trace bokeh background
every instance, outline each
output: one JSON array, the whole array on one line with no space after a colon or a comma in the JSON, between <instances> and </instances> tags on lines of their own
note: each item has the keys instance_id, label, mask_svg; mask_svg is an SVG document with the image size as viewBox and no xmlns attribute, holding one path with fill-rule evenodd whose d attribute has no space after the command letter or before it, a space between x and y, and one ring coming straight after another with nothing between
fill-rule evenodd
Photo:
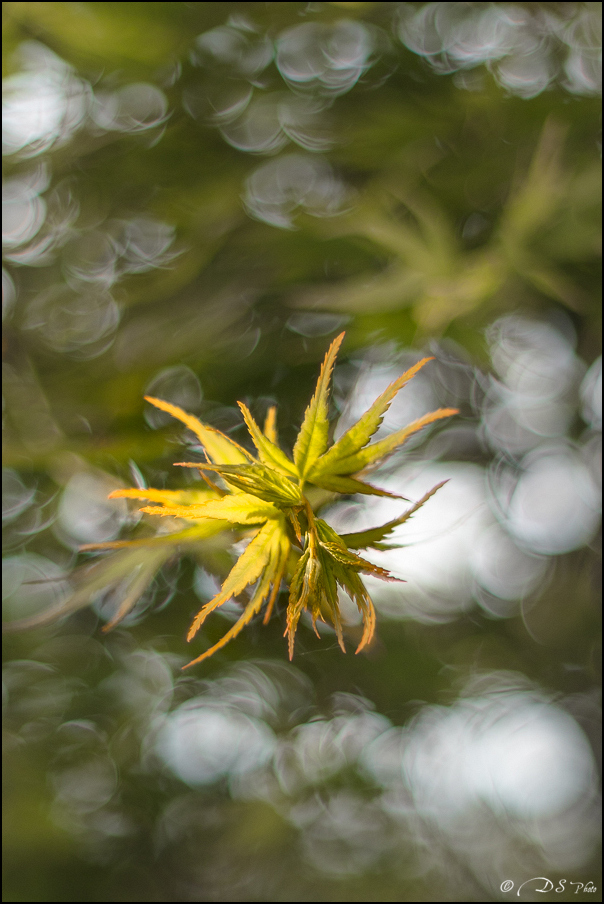
<instances>
[{"instance_id":1,"label":"bokeh background","mask_svg":"<svg viewBox=\"0 0 604 904\"><path fill-rule=\"evenodd\" d=\"M259 419L277 402L282 443L290 449L329 341L344 328L347 337L335 371L332 413L337 436L390 382L425 353L435 358L396 399L381 429L386 433L439 406L457 406L461 415L424 430L379 472L379 484L414 500L445 477L450 480L395 537L404 547L372 555L407 583L390 585L366 578L378 610L378 636L368 652L354 657L355 612L350 610L346 657L326 627L319 641L303 621L291 665L285 655L283 598L267 628L255 623L211 660L184 674L180 667L220 637L240 610L234 601L212 616L191 650L184 641L191 615L212 596L237 550L214 543L164 567L124 624L105 636L100 630L119 602L119 588L93 594L90 606L49 627L5 637L4 901L507 901L531 877L547 877L553 888L529 882L518 896L524 900L599 899L599 563L601 412L600 161L601 5L594 3L217 3L9 2L4 5L3 163L4 618L15 619L67 598L80 544L127 536L137 510L106 495L117 486L177 487L194 476L172 468L192 436L142 400L145 392L170 400L246 444L236 400L245 400ZM324 514L335 527L356 529L394 518L402 509L396 500L350 497Z\"/></svg>"}]
</instances>

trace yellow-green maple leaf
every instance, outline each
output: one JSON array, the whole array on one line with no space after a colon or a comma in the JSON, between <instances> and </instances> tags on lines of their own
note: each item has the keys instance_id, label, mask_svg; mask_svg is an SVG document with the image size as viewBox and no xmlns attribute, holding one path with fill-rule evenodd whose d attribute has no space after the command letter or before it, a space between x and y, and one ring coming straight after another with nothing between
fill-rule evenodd
<instances>
[{"instance_id":1,"label":"yellow-green maple leaf","mask_svg":"<svg viewBox=\"0 0 604 904\"><path fill-rule=\"evenodd\" d=\"M142 535L133 539L86 545L83 549L113 551L109 557L77 572L81 584L67 600L48 612L14 623L14 628L40 625L84 606L92 594L109 585L123 588L122 600L106 629L118 623L131 609L160 566L173 554L186 550L227 529L251 538L217 593L197 614L187 636L191 641L210 613L230 599L248 594L241 616L220 640L187 665L199 663L227 644L265 606L264 623L268 621L283 580L290 580L285 632L291 659L297 626L304 611L308 611L314 630L319 619L333 625L339 645L345 650L338 587L356 603L363 620L363 631L357 653L369 644L375 629L375 608L359 574L367 573L384 580L399 580L354 551L366 547L387 548L382 540L396 527L406 521L443 484L439 484L399 517L382 526L341 536L322 519L316 517L304 490L307 482L337 494L367 494L404 498L366 483L363 476L404 443L408 436L439 419L456 413L456 409L438 409L377 442L370 443L395 395L431 358L424 358L393 382L347 432L328 449L329 424L328 415L329 389L336 356L344 337L343 332L332 342L324 360L313 396L306 412L290 459L278 444L275 406L269 409L262 432L245 404L238 403L257 452L257 457L226 436L171 403L148 396L147 401L185 424L200 440L207 462L178 462L179 466L198 469L208 485L177 490L131 488L115 490L109 498L143 499L142 513L194 524L166 534ZM206 474L216 475L216 484Z\"/></svg>"},{"instance_id":2,"label":"yellow-green maple leaf","mask_svg":"<svg viewBox=\"0 0 604 904\"><path fill-rule=\"evenodd\" d=\"M329 426L328 417L328 401L331 376L337 354L345 334L341 333L332 343L324 360L315 392L307 409L293 451L293 456L300 478L304 478L315 462L325 451L327 447Z\"/></svg>"}]
</instances>

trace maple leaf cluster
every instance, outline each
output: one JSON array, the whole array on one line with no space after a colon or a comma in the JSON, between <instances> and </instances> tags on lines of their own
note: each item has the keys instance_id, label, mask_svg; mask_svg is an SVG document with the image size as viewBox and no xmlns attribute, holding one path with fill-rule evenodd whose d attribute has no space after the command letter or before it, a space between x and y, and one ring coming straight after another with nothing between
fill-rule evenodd
<instances>
[{"instance_id":1,"label":"maple leaf cluster","mask_svg":"<svg viewBox=\"0 0 604 904\"><path fill-rule=\"evenodd\" d=\"M198 469L205 479L204 488L173 490L131 488L114 490L109 498L141 499L149 503L139 510L149 515L181 519L190 525L174 532L144 538L86 545L83 549L115 549L114 557L92 566L83 585L58 609L22 622L19 627L39 624L80 607L93 589L128 573L134 575L125 584L118 610L105 629L115 626L130 610L159 567L177 550L233 528L250 540L217 593L195 616L187 636L191 641L210 613L231 599L247 594L248 598L240 617L219 641L184 667L201 662L229 642L264 608L264 623L268 622L283 582L289 585L286 625L290 660L293 656L296 627L303 612L309 611L315 632L317 620L331 624L344 651L338 587L355 602L363 618L363 632L356 653L368 645L375 631L375 608L359 574L370 574L387 581L399 580L361 556L356 550L389 548L382 542L394 528L406 521L441 485L435 487L399 517L377 528L340 535L314 512L307 493L314 486L331 493L395 496L366 482L366 475L423 426L457 413L456 409L440 408L382 439L370 444L396 394L432 358L424 358L393 382L351 428L329 447L328 401L331 376L344 333L333 341L325 357L314 395L307 409L290 459L278 444L275 407L270 407L262 430L244 403L238 403L256 450L256 457L230 438L169 402L146 396L146 401L181 421L197 436L206 456L206 462L178 462L178 466Z\"/></svg>"}]
</instances>

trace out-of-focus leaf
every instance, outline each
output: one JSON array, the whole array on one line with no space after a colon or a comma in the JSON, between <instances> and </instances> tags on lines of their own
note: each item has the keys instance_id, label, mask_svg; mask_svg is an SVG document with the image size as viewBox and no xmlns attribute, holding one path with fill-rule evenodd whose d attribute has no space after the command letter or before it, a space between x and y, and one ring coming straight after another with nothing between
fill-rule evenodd
<instances>
[{"instance_id":1,"label":"out-of-focus leaf","mask_svg":"<svg viewBox=\"0 0 604 904\"><path fill-rule=\"evenodd\" d=\"M138 548L160 546L172 546L176 548L182 545L193 544L210 537L230 527L229 521L209 520L203 522L187 528L167 534L161 534L129 540L106 541L101 543L84 544L80 547L80 551L87 551L109 549L120 549L129 547Z\"/></svg>"},{"instance_id":2,"label":"out-of-focus leaf","mask_svg":"<svg viewBox=\"0 0 604 904\"><path fill-rule=\"evenodd\" d=\"M50 624L57 619L71 614L88 605L96 594L121 584L124 596L116 614L103 630L108 630L119 622L133 607L158 570L174 552L174 543L160 547L144 547L124 548L112 555L80 568L71 575L71 579L77 586L73 593L59 603L37 614L3 624L3 631L9 632L35 628Z\"/></svg>"}]
</instances>

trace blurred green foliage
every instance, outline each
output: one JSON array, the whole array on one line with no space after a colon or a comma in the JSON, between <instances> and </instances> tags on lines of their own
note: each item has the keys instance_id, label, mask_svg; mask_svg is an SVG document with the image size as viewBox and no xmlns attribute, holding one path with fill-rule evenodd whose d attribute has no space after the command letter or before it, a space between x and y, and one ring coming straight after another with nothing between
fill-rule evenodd
<instances>
[{"instance_id":1,"label":"blurred green foliage","mask_svg":"<svg viewBox=\"0 0 604 904\"><path fill-rule=\"evenodd\" d=\"M462 406L462 424L475 433L468 447L453 438L445 456L436 442L413 452L419 461L443 458L489 469L499 454L479 437L483 396L493 365L485 330L509 314L557 324L576 336L575 357L589 367L601 351L601 224L600 96L588 85L602 11L597 3L518 3L513 7L531 41L534 69L547 74L534 90L512 88L529 50L482 59L463 65L446 46L422 54L411 49L409 17L444 7L457 16L508 10L508 4L7 2L3 7L3 66L8 110L4 172L8 202L4 336L5 467L37 491L35 505L4 539L10 560L24 553L53 560L59 573L78 563L77 542L52 527L70 481L81 472L117 486L131 485L133 465L152 486L179 486L173 471L175 430L144 411L143 395L160 379L177 386L174 401L241 441L241 419L232 412L236 400L246 400L258 420L278 400L281 439L291 449L329 337L346 327L344 355L354 366L377 348L435 351L453 361L473 388L461 393L443 376L436 402ZM153 615L105 638L97 630L101 605L54 629L6 639L8 782L5 804L5 901L264 900L499 900L498 883L485 885L475 864L434 839L406 837L358 873L322 871L305 841L303 813L282 807L230 791L227 780L192 788L141 756L154 719L211 686L229 665L283 660L282 619L262 629L254 625L200 676L181 679L183 614L199 609L194 562L168 565ZM451 704L472 674L510 672L562 699L582 698L573 713L589 734L598 679L595 540L548 561L548 579L511 618L496 618L468 606L449 620L383 620L376 644L361 658L307 644L292 672L304 702L271 724L277 734L297 723L338 714L334 695L364 698L396 726L406 725L422 706ZM66 804L87 751L119 776L114 795L99 813ZM316 75L295 80L285 37L304 24ZM351 769L316 785L318 795L350 789L373 810L372 785ZM585 418L576 386L570 400L568 440L584 442ZM497 842L520 871L526 843L503 835ZM225 548L208 548L200 564L225 566ZM355 40L359 72L336 59ZM537 853L528 863L555 879L554 868ZM47 95L43 116L32 104L33 86ZM380 810L374 833L397 834ZM355 382L344 369L337 407ZM595 881L594 862L586 856L579 873ZM434 849L429 867L416 854L422 843ZM60 94L66 108L45 128ZM415 42L435 40L429 21ZM313 54L319 40L329 49L317 64Z\"/></svg>"}]
</instances>

